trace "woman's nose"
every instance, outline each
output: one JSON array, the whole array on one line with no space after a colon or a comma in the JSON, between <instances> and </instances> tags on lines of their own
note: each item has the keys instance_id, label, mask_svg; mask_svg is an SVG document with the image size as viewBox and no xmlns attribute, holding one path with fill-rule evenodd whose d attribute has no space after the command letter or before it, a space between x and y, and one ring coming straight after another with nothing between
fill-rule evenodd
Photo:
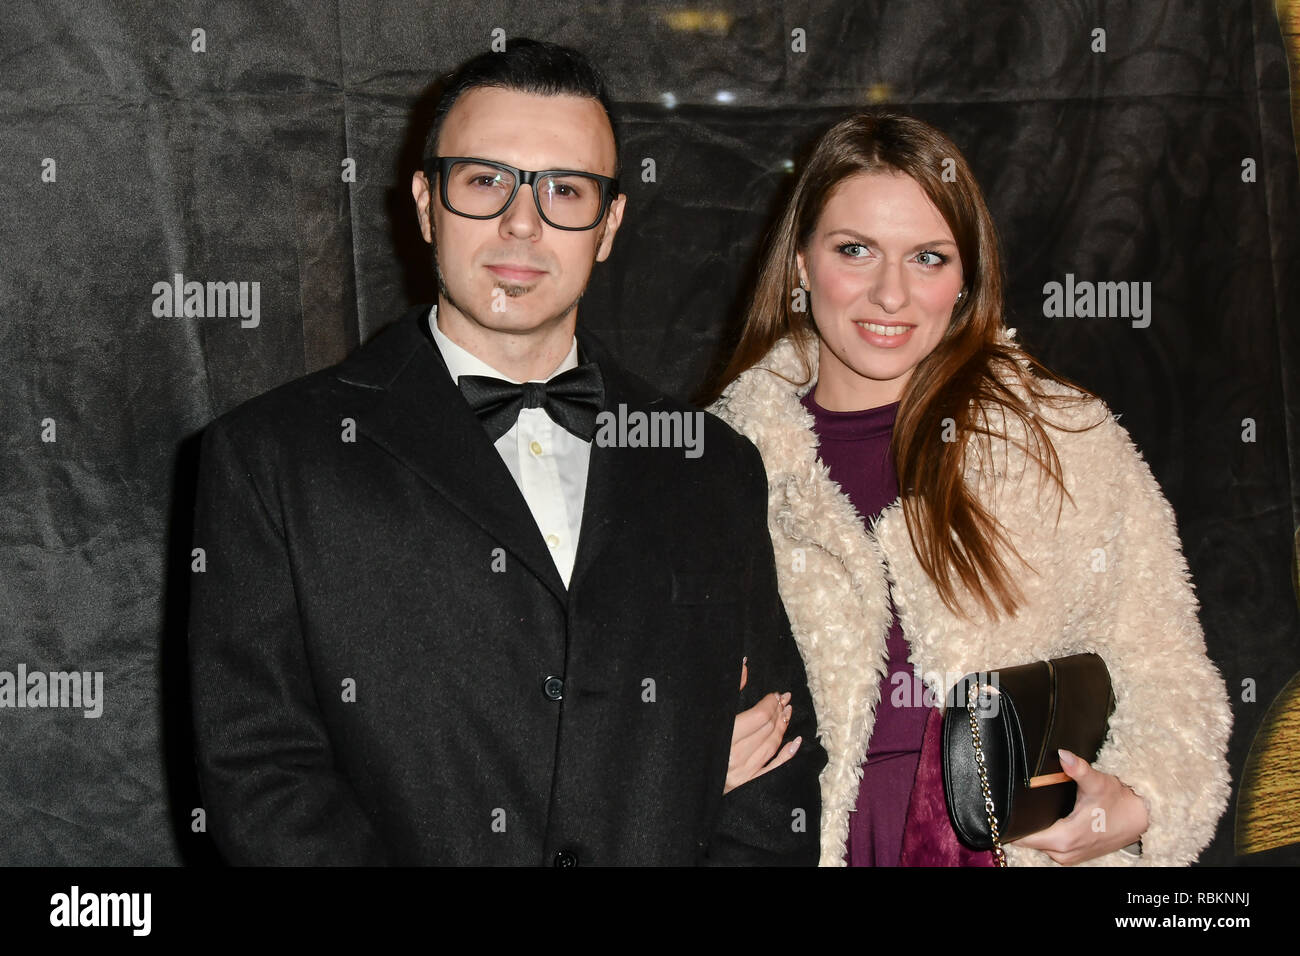
<instances>
[{"instance_id":1,"label":"woman's nose","mask_svg":"<svg viewBox=\"0 0 1300 956\"><path fill-rule=\"evenodd\" d=\"M907 302L908 294L902 263L885 263L874 273L868 293L869 300L888 313L896 312Z\"/></svg>"}]
</instances>

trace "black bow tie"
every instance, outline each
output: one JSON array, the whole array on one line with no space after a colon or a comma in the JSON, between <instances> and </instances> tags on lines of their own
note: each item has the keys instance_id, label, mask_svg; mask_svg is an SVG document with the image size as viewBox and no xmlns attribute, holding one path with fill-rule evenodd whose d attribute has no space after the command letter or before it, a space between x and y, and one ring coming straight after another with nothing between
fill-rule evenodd
<instances>
[{"instance_id":1,"label":"black bow tie","mask_svg":"<svg viewBox=\"0 0 1300 956\"><path fill-rule=\"evenodd\" d=\"M603 382L598 366L592 361L567 371L546 382L528 382L517 384L489 376L463 375L458 378L459 387L494 443L514 425L522 408L543 408L551 419L576 436L590 442L595 436L597 416L604 404Z\"/></svg>"}]
</instances>

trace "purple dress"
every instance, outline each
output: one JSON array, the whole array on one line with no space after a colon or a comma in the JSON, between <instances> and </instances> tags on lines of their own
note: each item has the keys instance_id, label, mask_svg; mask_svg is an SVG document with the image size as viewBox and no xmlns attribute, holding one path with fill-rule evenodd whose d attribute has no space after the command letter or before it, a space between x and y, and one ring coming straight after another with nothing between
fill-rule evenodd
<instances>
[{"instance_id":1,"label":"purple dress","mask_svg":"<svg viewBox=\"0 0 1300 956\"><path fill-rule=\"evenodd\" d=\"M929 849L926 853L909 854L908 862L938 865L986 865L992 858L966 850L956 841L944 808L941 779L936 793L935 778L938 708L926 705L923 686L907 659L910 651L895 610L887 638L887 676L881 680L880 695L855 812L850 817L846 862L851 866L898 866L903 847L905 822L918 819L928 832L911 836ZM835 412L820 407L810 391L801 401L814 418L814 430L819 440L819 457L867 525L898 498L897 476L889 448L899 402L863 411ZM923 779L927 783L908 815L929 720L934 719Z\"/></svg>"}]
</instances>

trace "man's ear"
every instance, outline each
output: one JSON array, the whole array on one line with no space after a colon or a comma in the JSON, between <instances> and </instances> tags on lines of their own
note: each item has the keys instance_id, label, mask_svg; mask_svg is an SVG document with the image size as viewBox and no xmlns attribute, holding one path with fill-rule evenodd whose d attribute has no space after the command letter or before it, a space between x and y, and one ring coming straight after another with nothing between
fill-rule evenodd
<instances>
[{"instance_id":1,"label":"man's ear","mask_svg":"<svg viewBox=\"0 0 1300 956\"><path fill-rule=\"evenodd\" d=\"M621 193L611 202L606 218L606 228L595 258L597 262L604 261L609 256L612 246L614 237L621 223L626 201L626 195Z\"/></svg>"},{"instance_id":2,"label":"man's ear","mask_svg":"<svg viewBox=\"0 0 1300 956\"><path fill-rule=\"evenodd\" d=\"M418 170L413 174L412 183L412 192L417 208L417 216L421 232L426 242L432 243L432 191L423 171Z\"/></svg>"}]
</instances>

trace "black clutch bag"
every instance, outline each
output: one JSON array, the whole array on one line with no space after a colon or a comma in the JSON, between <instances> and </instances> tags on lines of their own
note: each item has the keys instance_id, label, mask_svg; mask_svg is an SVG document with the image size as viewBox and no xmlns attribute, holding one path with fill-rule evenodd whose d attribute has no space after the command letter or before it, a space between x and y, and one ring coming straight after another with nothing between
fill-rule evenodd
<instances>
[{"instance_id":1,"label":"black clutch bag","mask_svg":"<svg viewBox=\"0 0 1300 956\"><path fill-rule=\"evenodd\" d=\"M1108 670L1099 655L1088 653L965 676L949 693L942 729L943 781L948 812L957 837L969 847L994 851L999 866L1006 866L1002 845L1046 828L1073 810L1077 786L1062 769L1056 748L1064 748L1091 763L1095 760L1106 738L1115 700Z\"/></svg>"}]
</instances>

